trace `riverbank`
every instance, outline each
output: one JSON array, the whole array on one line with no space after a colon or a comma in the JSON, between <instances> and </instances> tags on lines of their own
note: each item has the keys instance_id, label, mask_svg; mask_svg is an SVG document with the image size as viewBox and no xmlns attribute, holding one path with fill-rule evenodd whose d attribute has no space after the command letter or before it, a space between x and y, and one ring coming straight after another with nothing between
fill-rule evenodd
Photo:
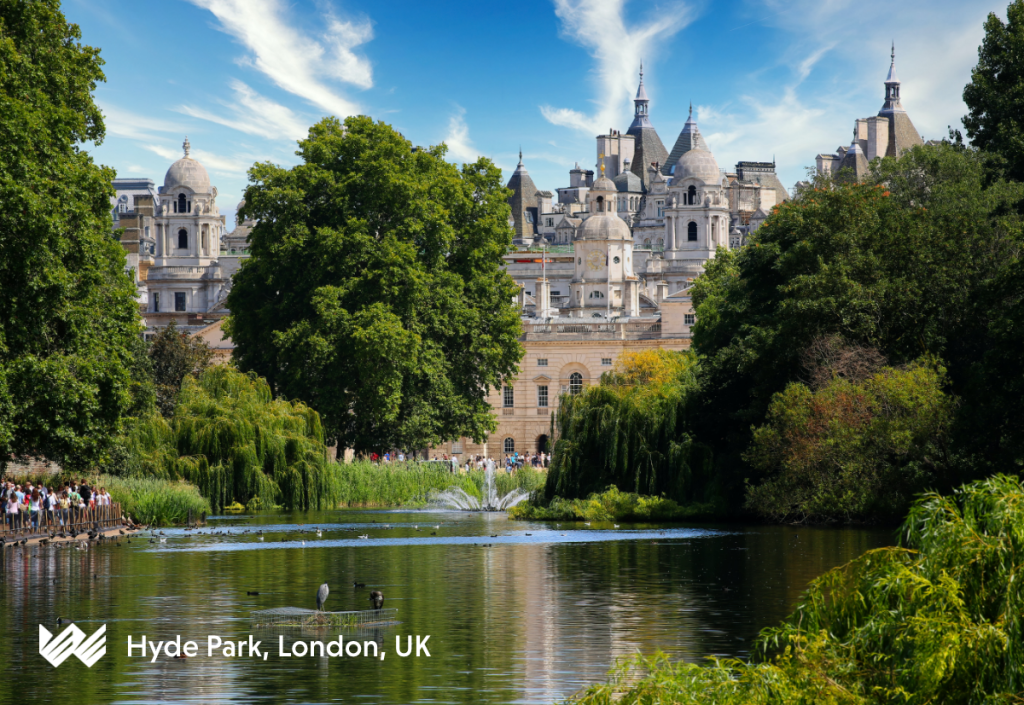
<instances>
[{"instance_id":1,"label":"riverbank","mask_svg":"<svg viewBox=\"0 0 1024 705\"><path fill-rule=\"evenodd\" d=\"M556 497L548 504L524 502L507 510L511 519L557 521L616 521L620 522L697 521L708 521L722 519L725 513L722 508L709 503L701 504L681 505L671 499L622 492L613 486L601 493L593 493L585 499L568 500Z\"/></svg>"}]
</instances>

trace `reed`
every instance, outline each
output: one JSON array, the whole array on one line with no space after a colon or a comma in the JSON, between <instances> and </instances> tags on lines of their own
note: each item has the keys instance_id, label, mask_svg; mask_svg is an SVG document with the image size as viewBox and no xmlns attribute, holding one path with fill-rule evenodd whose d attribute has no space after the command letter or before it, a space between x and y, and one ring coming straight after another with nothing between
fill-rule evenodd
<instances>
[{"instance_id":1,"label":"reed","mask_svg":"<svg viewBox=\"0 0 1024 705\"><path fill-rule=\"evenodd\" d=\"M105 487L111 495L113 500L121 504L124 513L131 516L135 521L151 525L163 525L184 524L191 514L192 520L197 520L202 514L211 512L210 502L202 496L196 486L184 481L177 481L154 478L126 478L107 475L100 475L89 479L97 487Z\"/></svg>"},{"instance_id":2,"label":"reed","mask_svg":"<svg viewBox=\"0 0 1024 705\"><path fill-rule=\"evenodd\" d=\"M364 460L357 460L351 463L333 465L341 503L351 507L414 507L425 506L430 491L442 491L456 486L476 497L481 497L480 484L470 476L412 462L384 464L377 465Z\"/></svg>"},{"instance_id":3,"label":"reed","mask_svg":"<svg viewBox=\"0 0 1024 705\"><path fill-rule=\"evenodd\" d=\"M696 521L714 518L721 511L712 504L691 504L681 505L673 500L664 497L648 496L622 492L613 486L602 493L593 493L585 499L564 499L556 497L546 505L525 502L508 509L509 518L533 520L653 522L674 521Z\"/></svg>"}]
</instances>

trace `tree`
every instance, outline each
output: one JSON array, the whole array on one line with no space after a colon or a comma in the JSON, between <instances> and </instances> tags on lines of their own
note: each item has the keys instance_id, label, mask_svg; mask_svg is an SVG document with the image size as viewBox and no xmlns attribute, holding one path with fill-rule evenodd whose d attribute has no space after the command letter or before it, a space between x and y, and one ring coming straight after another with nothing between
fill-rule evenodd
<instances>
[{"instance_id":1,"label":"tree","mask_svg":"<svg viewBox=\"0 0 1024 705\"><path fill-rule=\"evenodd\" d=\"M177 329L176 321L172 321L155 335L149 346L148 354L151 365L151 372L156 392L156 403L161 414L165 417L173 416L176 399L186 375L199 377L212 362L213 352L204 340Z\"/></svg>"},{"instance_id":2,"label":"tree","mask_svg":"<svg viewBox=\"0 0 1024 705\"><path fill-rule=\"evenodd\" d=\"M740 456L749 445L751 427L763 424L772 396L803 375L802 360L813 340L836 334L848 344L875 349L893 365L904 365L926 354L943 359L953 392L958 396L971 384L971 365L983 355L989 343L989 325L999 313L988 285L1018 254L1022 226L1017 207L1024 197L1024 185L989 179L982 154L949 145L918 147L902 158L880 160L867 184L820 183L793 201L779 205L747 246L731 259L714 260L694 288L693 299L698 311L693 343L701 358L703 402L696 436L714 447L717 465L739 488L747 469Z\"/></svg>"},{"instance_id":3,"label":"tree","mask_svg":"<svg viewBox=\"0 0 1024 705\"><path fill-rule=\"evenodd\" d=\"M1007 23L1003 22L995 13L990 13L985 23L985 37L979 51L979 60L972 72L971 82L964 88L963 97L970 113L962 119L967 133L975 147L1000 155L1006 160L1008 175L1018 181L1024 181L1024 0L1013 0L1007 10Z\"/></svg>"},{"instance_id":4,"label":"tree","mask_svg":"<svg viewBox=\"0 0 1024 705\"><path fill-rule=\"evenodd\" d=\"M102 459L121 428L123 415L133 407L132 369L136 340L142 330L132 281L124 272L125 260L121 245L111 237L110 199L113 170L97 166L80 145L86 141L101 142L105 133L102 116L91 95L98 81L104 80L98 50L81 44L79 27L67 23L56 0L0 0L0 183L0 359L0 464L18 455L42 455L78 470Z\"/></svg>"},{"instance_id":5,"label":"tree","mask_svg":"<svg viewBox=\"0 0 1024 705\"><path fill-rule=\"evenodd\" d=\"M329 439L357 451L421 447L465 435L480 441L497 426L485 396L516 372L521 355L519 315L512 303L517 287L501 265L513 237L500 171L485 158L458 168L444 161L446 147L416 148L388 125L357 116L344 123L330 117L313 126L297 152L303 163L289 170L265 162L250 169L242 216L258 221L250 236L250 257L237 274L227 303L232 313L228 325L238 366L266 377L276 394L303 400L320 413Z\"/></svg>"},{"instance_id":6,"label":"tree","mask_svg":"<svg viewBox=\"0 0 1024 705\"><path fill-rule=\"evenodd\" d=\"M862 381L836 375L817 391L795 381L772 398L765 424L754 430L752 443L744 458L768 478L748 491L747 507L776 521L792 520L841 519L846 520L897 519L904 514L915 494L943 482L949 463L949 430L953 417L954 402L943 391L945 371L931 359L899 369L884 367Z\"/></svg>"}]
</instances>

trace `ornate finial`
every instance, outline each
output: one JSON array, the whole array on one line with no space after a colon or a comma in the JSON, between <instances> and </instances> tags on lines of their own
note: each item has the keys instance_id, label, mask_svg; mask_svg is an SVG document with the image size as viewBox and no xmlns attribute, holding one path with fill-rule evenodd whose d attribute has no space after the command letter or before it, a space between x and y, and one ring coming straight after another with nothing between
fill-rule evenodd
<instances>
[{"instance_id":1,"label":"ornate finial","mask_svg":"<svg viewBox=\"0 0 1024 705\"><path fill-rule=\"evenodd\" d=\"M184 155L187 159L190 154L190 143L188 139L187 134L183 144Z\"/></svg>"},{"instance_id":2,"label":"ornate finial","mask_svg":"<svg viewBox=\"0 0 1024 705\"><path fill-rule=\"evenodd\" d=\"M605 170L605 166L604 159L605 155L602 153L599 154L599 159L600 161L599 166L602 176L604 175Z\"/></svg>"},{"instance_id":3,"label":"ornate finial","mask_svg":"<svg viewBox=\"0 0 1024 705\"><path fill-rule=\"evenodd\" d=\"M642 61L641 59L640 66L640 72L639 72L641 83L643 79L643 66Z\"/></svg>"},{"instance_id":4,"label":"ornate finial","mask_svg":"<svg viewBox=\"0 0 1024 705\"><path fill-rule=\"evenodd\" d=\"M691 99L689 106L689 116L692 117L692 101Z\"/></svg>"},{"instance_id":5,"label":"ornate finial","mask_svg":"<svg viewBox=\"0 0 1024 705\"><path fill-rule=\"evenodd\" d=\"M892 43L891 58L892 62L894 63L895 50L894 49L894 39Z\"/></svg>"}]
</instances>

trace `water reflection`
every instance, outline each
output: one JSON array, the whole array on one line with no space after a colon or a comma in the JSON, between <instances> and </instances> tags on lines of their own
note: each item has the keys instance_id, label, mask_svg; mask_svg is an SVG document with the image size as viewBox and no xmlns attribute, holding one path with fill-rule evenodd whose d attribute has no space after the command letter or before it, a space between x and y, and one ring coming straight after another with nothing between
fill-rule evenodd
<instances>
[{"instance_id":1,"label":"water reflection","mask_svg":"<svg viewBox=\"0 0 1024 705\"><path fill-rule=\"evenodd\" d=\"M658 649L693 661L709 655L745 656L755 632L785 616L811 578L891 539L889 532L771 527L676 527L549 524L510 522L500 513L348 512L222 518L200 533L165 529L167 543L149 544L149 537L80 550L51 548L18 548L5 551L0 589L0 655L17 687L0 689L0 702L49 702L64 698L77 703L224 702L326 702L340 699L379 703L550 703L603 676L616 658ZM316 588L325 581L331 585L330 610L366 609L369 590L381 590L402 624L362 638L377 641L388 654L386 660L277 657L278 633L288 640L337 637L249 629L250 611L283 606L313 607ZM57 616L73 619L88 634L107 624L107 655L89 670L72 657L56 671L38 655L38 624L56 631ZM200 657L184 660L127 658L127 637L137 642L144 633L148 639L200 641ZM205 639L210 634L241 641L253 637L272 649L268 660L205 658ZM430 658L400 659L393 653L395 635L430 635Z\"/></svg>"}]
</instances>

